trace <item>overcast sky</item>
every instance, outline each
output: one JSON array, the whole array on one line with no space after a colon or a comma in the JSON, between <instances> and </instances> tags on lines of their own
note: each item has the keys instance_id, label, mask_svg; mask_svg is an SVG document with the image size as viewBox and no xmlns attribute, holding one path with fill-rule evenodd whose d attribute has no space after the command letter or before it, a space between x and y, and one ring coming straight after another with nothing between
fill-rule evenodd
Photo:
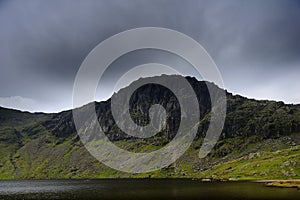
<instances>
[{"instance_id":1,"label":"overcast sky","mask_svg":"<svg viewBox=\"0 0 300 200\"><path fill-rule=\"evenodd\" d=\"M87 0L53 0L49 1L29 0L25 1L3 0L0 3L0 106L16 108L21 110L51 112L61 111L72 107L72 91L74 79L82 61L97 44L112 35L131 28L150 26L170 28L186 34L198 41L207 51L215 61L222 75L226 89L231 92L253 98L279 100L289 103L300 103L300 1L284 0L225 0L194 1L134 0L91 1ZM140 64L155 61L187 67L183 62L165 53L154 51L135 53L119 59L110 69L105 78L109 84L126 69L136 63ZM97 100L105 99L110 95L109 91L97 90ZM192 71L186 70L186 75L193 75Z\"/></svg>"}]
</instances>

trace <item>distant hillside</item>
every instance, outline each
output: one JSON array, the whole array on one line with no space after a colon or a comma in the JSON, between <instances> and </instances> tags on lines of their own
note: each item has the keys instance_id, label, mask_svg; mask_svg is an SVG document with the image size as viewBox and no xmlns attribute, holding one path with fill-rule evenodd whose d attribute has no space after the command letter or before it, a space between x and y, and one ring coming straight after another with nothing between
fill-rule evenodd
<instances>
[{"instance_id":1,"label":"distant hillside","mask_svg":"<svg viewBox=\"0 0 300 200\"><path fill-rule=\"evenodd\" d=\"M199 120L200 124L197 136L188 151L172 165L159 171L146 174L128 174L116 171L105 166L92 157L84 148L76 132L71 111L50 114L38 113L33 114L10 109L0 108L0 179L60 178L105 178L128 177L178 177L205 178L262 179L273 179L300 178L300 105L287 105L282 102L268 101L260 101L243 97L226 92L227 98L227 114L224 128L219 141L210 154L205 159L199 159L198 152L209 123L211 107L210 97L206 84L213 90L215 96L222 90L212 83L200 81L190 77L186 77L197 94L201 115ZM175 96L167 89L161 86L153 84L148 84L135 91L130 101L131 108L130 113L133 120L140 125L146 125L149 121L148 111L151 105L158 103L165 107L168 115L166 129L155 136L148 139L138 139L124 134L116 125L110 110L110 100L103 102L97 102L95 108L101 125L109 139L122 148L135 152L147 152L161 147L168 143L175 135L180 121L180 106Z\"/></svg>"}]
</instances>

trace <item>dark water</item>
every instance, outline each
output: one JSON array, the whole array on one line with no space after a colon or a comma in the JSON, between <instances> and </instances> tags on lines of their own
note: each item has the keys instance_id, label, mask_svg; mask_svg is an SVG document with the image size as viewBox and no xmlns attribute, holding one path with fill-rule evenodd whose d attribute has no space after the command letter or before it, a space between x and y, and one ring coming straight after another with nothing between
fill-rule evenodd
<instances>
[{"instance_id":1,"label":"dark water","mask_svg":"<svg viewBox=\"0 0 300 200\"><path fill-rule=\"evenodd\" d=\"M228 199L232 200L237 199L294 199L292 200L300 199L300 190L295 189L273 188L264 187L264 183L240 182L203 182L184 179L162 179L158 180L148 179L125 179L121 180L47 180L13 181L0 181L0 199L102 199L188 199Z\"/></svg>"}]
</instances>

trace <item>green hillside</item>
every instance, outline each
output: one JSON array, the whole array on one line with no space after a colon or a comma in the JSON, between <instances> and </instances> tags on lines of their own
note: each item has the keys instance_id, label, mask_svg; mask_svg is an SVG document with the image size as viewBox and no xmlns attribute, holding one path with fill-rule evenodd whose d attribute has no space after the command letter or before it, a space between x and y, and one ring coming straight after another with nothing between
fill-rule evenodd
<instances>
[{"instance_id":1,"label":"green hillside","mask_svg":"<svg viewBox=\"0 0 300 200\"><path fill-rule=\"evenodd\" d=\"M129 174L117 171L105 166L91 156L83 146L77 134L73 121L71 111L50 114L22 112L10 109L0 108L0 179L34 179L77 178L191 178L203 178L241 180L268 179L295 179L300 178L300 105L288 105L281 102L267 101L259 101L238 96L227 92L227 115L224 128L218 143L206 158L200 159L198 155L210 118L210 109L209 95L204 83L193 78L187 77L199 97L199 105L201 112L200 126L196 138L186 153L173 164L161 170L145 174ZM106 131L107 136L117 145L124 149L135 152L148 152L162 147L169 142L176 133L176 125L178 118L174 117L175 123L169 123L168 130L148 139L139 139L126 137L115 125L112 117L108 101L96 103L96 110L99 116L99 121ZM176 104L172 99L172 94L165 91L161 93L161 88L151 85L140 89L135 96L142 97L133 99L131 114L133 119L144 118L143 123L147 123L147 109L155 102L169 108L168 112L178 115ZM221 89L211 83L206 83L211 85L217 93Z\"/></svg>"}]
</instances>

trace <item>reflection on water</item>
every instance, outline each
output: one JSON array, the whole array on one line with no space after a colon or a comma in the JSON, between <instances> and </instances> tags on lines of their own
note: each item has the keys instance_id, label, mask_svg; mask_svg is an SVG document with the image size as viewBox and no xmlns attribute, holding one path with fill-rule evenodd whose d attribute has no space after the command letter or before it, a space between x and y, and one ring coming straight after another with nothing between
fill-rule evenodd
<instances>
[{"instance_id":1,"label":"reflection on water","mask_svg":"<svg viewBox=\"0 0 300 200\"><path fill-rule=\"evenodd\" d=\"M294 199L300 199L300 190L295 189L273 188L264 187L263 183L241 182L205 182L195 181L188 179L129 179L109 180L45 180L11 181L0 181L0 199Z\"/></svg>"}]
</instances>

